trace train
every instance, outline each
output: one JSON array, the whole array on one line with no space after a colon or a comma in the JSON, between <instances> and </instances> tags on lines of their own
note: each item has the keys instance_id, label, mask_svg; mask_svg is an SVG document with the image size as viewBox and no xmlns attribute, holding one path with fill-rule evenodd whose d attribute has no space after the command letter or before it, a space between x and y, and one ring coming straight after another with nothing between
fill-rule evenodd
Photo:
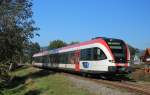
<instances>
[{"instance_id":1,"label":"train","mask_svg":"<svg viewBox=\"0 0 150 95\"><path fill-rule=\"evenodd\" d=\"M42 68L47 68L55 70L55 69L60 70L64 70L70 72L82 73L93 74L128 74L130 71L130 52L128 46L123 40L114 38L98 37L94 38L90 39L92 40L87 41L72 45L69 45L64 47L51 50L44 50L38 53L35 53L33 56L33 63L32 61L33 66L39 67Z\"/></svg>"}]
</instances>

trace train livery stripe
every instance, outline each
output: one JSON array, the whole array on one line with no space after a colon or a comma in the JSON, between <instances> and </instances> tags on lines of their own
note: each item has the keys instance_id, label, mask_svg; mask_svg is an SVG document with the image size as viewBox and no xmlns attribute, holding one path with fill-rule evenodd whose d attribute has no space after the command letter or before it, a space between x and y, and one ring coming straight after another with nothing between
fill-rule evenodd
<instances>
[{"instance_id":1,"label":"train livery stripe","mask_svg":"<svg viewBox=\"0 0 150 95\"><path fill-rule=\"evenodd\" d=\"M105 41L103 39L99 38L100 39L90 40L91 41L82 42L78 44L73 45L64 47L62 48L57 49L48 51L44 51L33 55L33 57L35 57L45 55L51 54L60 53L64 51L67 51L75 49L78 50L76 49L80 49L80 47L85 46L96 43L99 43L105 46L108 50L108 51L114 60L113 55L109 47Z\"/></svg>"}]
</instances>

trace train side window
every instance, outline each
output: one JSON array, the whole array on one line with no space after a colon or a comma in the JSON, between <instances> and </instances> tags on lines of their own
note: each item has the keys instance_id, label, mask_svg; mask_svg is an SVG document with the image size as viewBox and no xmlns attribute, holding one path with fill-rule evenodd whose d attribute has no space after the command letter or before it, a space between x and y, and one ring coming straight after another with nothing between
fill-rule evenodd
<instances>
[{"instance_id":1,"label":"train side window","mask_svg":"<svg viewBox=\"0 0 150 95\"><path fill-rule=\"evenodd\" d=\"M55 63L59 63L59 54L55 54Z\"/></svg>"},{"instance_id":2,"label":"train side window","mask_svg":"<svg viewBox=\"0 0 150 95\"><path fill-rule=\"evenodd\" d=\"M40 63L40 57L35 57L34 60L34 62L39 63Z\"/></svg>"},{"instance_id":3,"label":"train side window","mask_svg":"<svg viewBox=\"0 0 150 95\"><path fill-rule=\"evenodd\" d=\"M59 62L57 63L65 63L66 64L68 60L68 54L66 53L61 53L61 55L60 53L58 57L57 55Z\"/></svg>"},{"instance_id":4,"label":"train side window","mask_svg":"<svg viewBox=\"0 0 150 95\"><path fill-rule=\"evenodd\" d=\"M68 63L70 64L74 64L75 63L74 60L75 60L74 51L70 51L68 54Z\"/></svg>"},{"instance_id":5,"label":"train side window","mask_svg":"<svg viewBox=\"0 0 150 95\"><path fill-rule=\"evenodd\" d=\"M68 53L64 53L64 63L67 64L68 62Z\"/></svg>"},{"instance_id":6,"label":"train side window","mask_svg":"<svg viewBox=\"0 0 150 95\"><path fill-rule=\"evenodd\" d=\"M49 56L47 55L43 56L42 57L42 63L49 63Z\"/></svg>"},{"instance_id":7,"label":"train side window","mask_svg":"<svg viewBox=\"0 0 150 95\"><path fill-rule=\"evenodd\" d=\"M80 60L92 60L93 59L92 56L92 48L87 48L89 49L82 49L80 52Z\"/></svg>"},{"instance_id":8,"label":"train side window","mask_svg":"<svg viewBox=\"0 0 150 95\"><path fill-rule=\"evenodd\" d=\"M92 60L92 49L90 48L88 49L86 49L86 60Z\"/></svg>"},{"instance_id":9,"label":"train side window","mask_svg":"<svg viewBox=\"0 0 150 95\"><path fill-rule=\"evenodd\" d=\"M80 52L80 60L86 60L86 49L82 49Z\"/></svg>"},{"instance_id":10,"label":"train side window","mask_svg":"<svg viewBox=\"0 0 150 95\"><path fill-rule=\"evenodd\" d=\"M101 49L96 47L96 49L95 47L93 52L94 58L94 60L103 60L107 58L105 54Z\"/></svg>"},{"instance_id":11,"label":"train side window","mask_svg":"<svg viewBox=\"0 0 150 95\"><path fill-rule=\"evenodd\" d=\"M60 55L60 63L63 63L64 61L64 54L62 52Z\"/></svg>"},{"instance_id":12,"label":"train side window","mask_svg":"<svg viewBox=\"0 0 150 95\"><path fill-rule=\"evenodd\" d=\"M86 55L85 49L82 49L80 52L80 60L86 60L86 57L85 59Z\"/></svg>"},{"instance_id":13,"label":"train side window","mask_svg":"<svg viewBox=\"0 0 150 95\"><path fill-rule=\"evenodd\" d=\"M51 54L50 57L50 61L51 63L55 63L55 54Z\"/></svg>"},{"instance_id":14,"label":"train side window","mask_svg":"<svg viewBox=\"0 0 150 95\"><path fill-rule=\"evenodd\" d=\"M34 62L41 63L42 63L42 56L37 57L35 59L36 61Z\"/></svg>"}]
</instances>

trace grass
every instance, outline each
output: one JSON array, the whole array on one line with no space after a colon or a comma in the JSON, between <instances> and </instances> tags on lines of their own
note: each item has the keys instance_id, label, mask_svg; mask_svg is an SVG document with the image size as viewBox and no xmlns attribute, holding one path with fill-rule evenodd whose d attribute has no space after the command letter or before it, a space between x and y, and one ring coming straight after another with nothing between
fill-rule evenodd
<instances>
[{"instance_id":1,"label":"grass","mask_svg":"<svg viewBox=\"0 0 150 95\"><path fill-rule=\"evenodd\" d=\"M136 81L141 81L150 82L150 74L149 73L145 73L144 68L145 68L145 64L141 64L143 63L139 64L136 64L132 65L133 71L129 76L130 76L130 78Z\"/></svg>"},{"instance_id":2,"label":"grass","mask_svg":"<svg viewBox=\"0 0 150 95\"><path fill-rule=\"evenodd\" d=\"M11 82L6 85L0 87L0 94L5 95L93 95L88 91L84 89L80 89L75 87L66 77L58 73L53 72L46 70L39 69L31 67L27 68L23 68L16 71L12 72L12 74L14 77L14 78Z\"/></svg>"},{"instance_id":3,"label":"grass","mask_svg":"<svg viewBox=\"0 0 150 95\"><path fill-rule=\"evenodd\" d=\"M150 74L144 72L144 70L137 70L135 71L130 74L130 78L131 78L137 81L141 81L150 82Z\"/></svg>"}]
</instances>

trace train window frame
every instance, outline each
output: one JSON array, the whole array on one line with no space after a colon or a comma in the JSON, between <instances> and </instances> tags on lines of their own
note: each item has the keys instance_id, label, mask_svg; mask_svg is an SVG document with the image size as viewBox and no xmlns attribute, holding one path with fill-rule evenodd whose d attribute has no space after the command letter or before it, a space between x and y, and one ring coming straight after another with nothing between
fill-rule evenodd
<instances>
[{"instance_id":1,"label":"train window frame","mask_svg":"<svg viewBox=\"0 0 150 95\"><path fill-rule=\"evenodd\" d=\"M35 57L34 60L36 63L42 63L43 59L43 57L41 56L37 56L39 57Z\"/></svg>"},{"instance_id":2,"label":"train window frame","mask_svg":"<svg viewBox=\"0 0 150 95\"><path fill-rule=\"evenodd\" d=\"M49 63L49 56L48 55L44 55L43 57L42 55L42 63Z\"/></svg>"}]
</instances>

